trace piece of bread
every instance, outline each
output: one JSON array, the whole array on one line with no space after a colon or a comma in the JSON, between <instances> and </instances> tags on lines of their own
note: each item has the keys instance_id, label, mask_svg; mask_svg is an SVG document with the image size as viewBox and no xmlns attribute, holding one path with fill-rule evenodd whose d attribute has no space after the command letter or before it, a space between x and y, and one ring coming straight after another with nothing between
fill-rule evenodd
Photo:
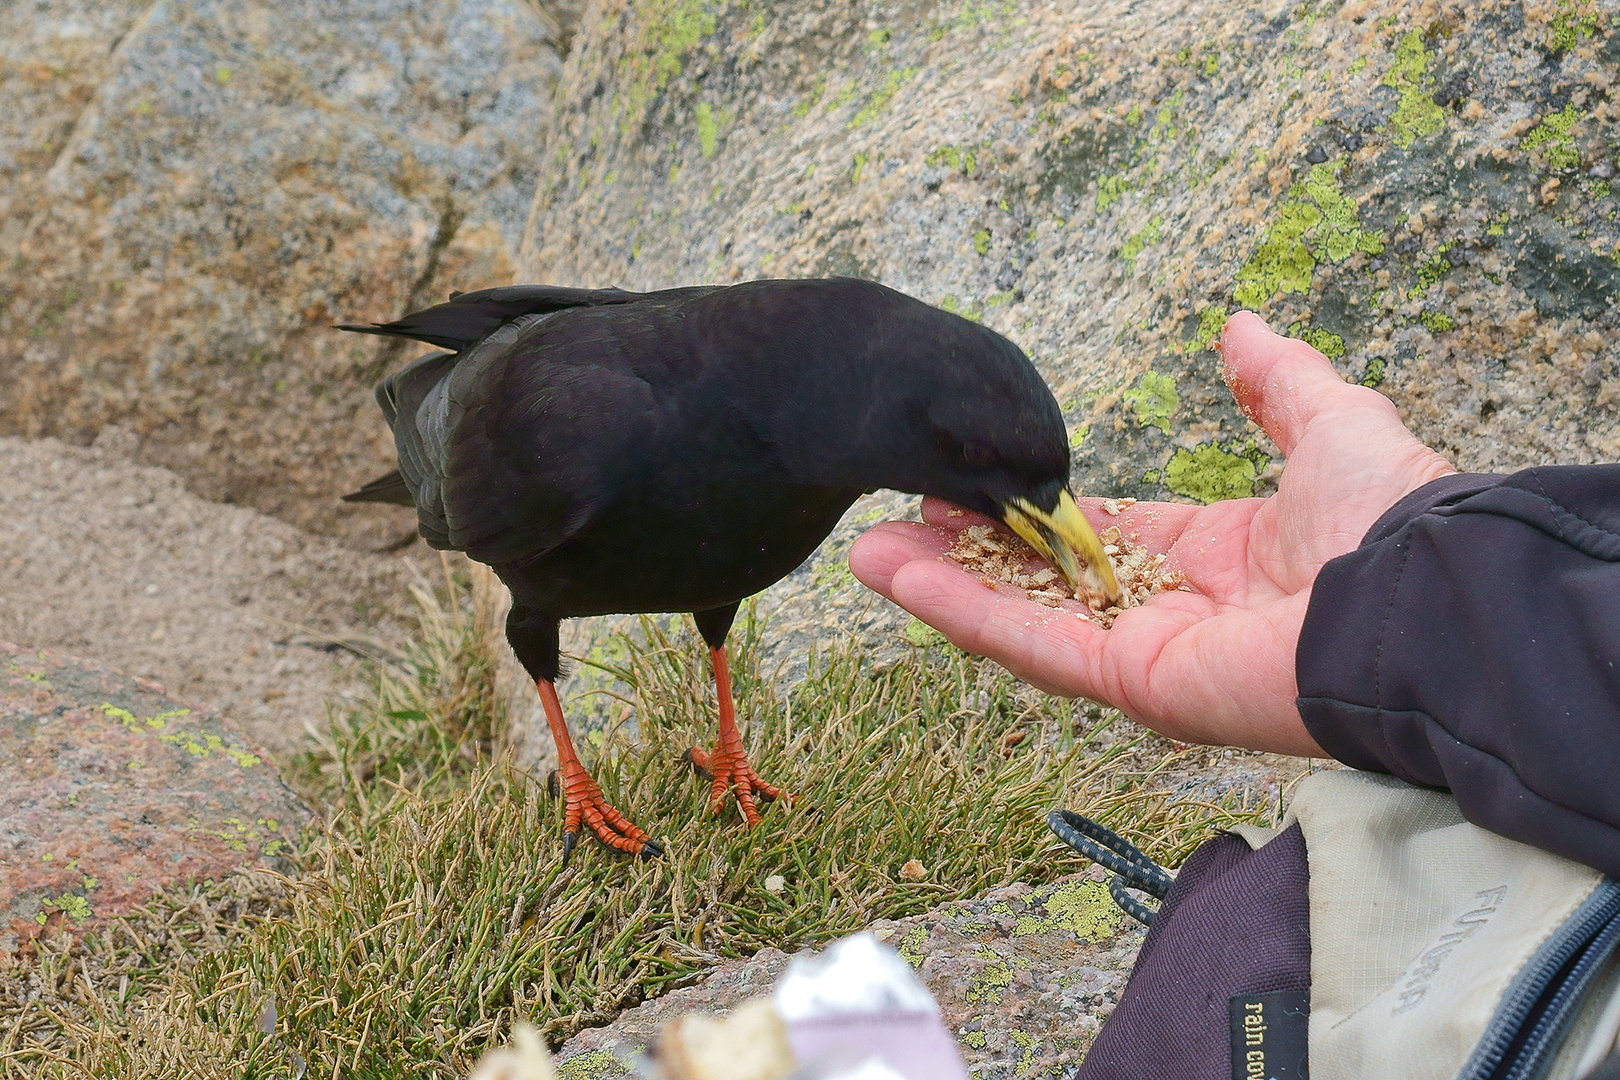
<instances>
[{"instance_id":1,"label":"piece of bread","mask_svg":"<svg viewBox=\"0 0 1620 1080\"><path fill-rule=\"evenodd\" d=\"M678 1018L662 1028L657 1045L658 1062L667 1080L780 1080L792 1073L796 1065L785 1027L769 999L757 999L743 1004L724 1019L701 1015L690 1015Z\"/></svg>"}]
</instances>

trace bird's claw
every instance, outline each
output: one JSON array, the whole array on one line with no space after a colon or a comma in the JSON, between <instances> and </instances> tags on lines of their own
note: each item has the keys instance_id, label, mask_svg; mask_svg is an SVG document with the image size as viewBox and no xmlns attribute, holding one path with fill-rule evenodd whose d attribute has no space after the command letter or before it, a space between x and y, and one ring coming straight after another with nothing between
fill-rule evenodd
<instances>
[{"instance_id":1,"label":"bird's claw","mask_svg":"<svg viewBox=\"0 0 1620 1080\"><path fill-rule=\"evenodd\" d=\"M595 782L582 769L575 773L569 770L559 784L557 770L548 775L548 789L554 797L560 789L566 800L564 846L562 865L566 867L577 844L580 825L586 824L603 844L615 850L644 858L654 858L663 854L665 847L631 822L605 800Z\"/></svg>"},{"instance_id":2,"label":"bird's claw","mask_svg":"<svg viewBox=\"0 0 1620 1080\"><path fill-rule=\"evenodd\" d=\"M753 826L761 820L757 804L793 797L784 794L780 789L762 780L752 768L740 746L729 751L723 746L711 751L696 747L687 751L687 759L698 776L711 781L709 811L717 814L723 809L727 792L734 794L748 826Z\"/></svg>"}]
</instances>

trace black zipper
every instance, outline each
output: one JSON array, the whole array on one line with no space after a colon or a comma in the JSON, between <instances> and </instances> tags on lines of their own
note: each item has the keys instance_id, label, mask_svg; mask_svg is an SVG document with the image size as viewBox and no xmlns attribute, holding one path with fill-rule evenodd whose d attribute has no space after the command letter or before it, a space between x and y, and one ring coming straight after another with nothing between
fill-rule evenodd
<instances>
[{"instance_id":1,"label":"black zipper","mask_svg":"<svg viewBox=\"0 0 1620 1080\"><path fill-rule=\"evenodd\" d=\"M1544 1076L1587 995L1592 982L1620 946L1620 882L1605 877L1567 920L1548 938L1512 981L1458 1080L1537 1080Z\"/></svg>"}]
</instances>

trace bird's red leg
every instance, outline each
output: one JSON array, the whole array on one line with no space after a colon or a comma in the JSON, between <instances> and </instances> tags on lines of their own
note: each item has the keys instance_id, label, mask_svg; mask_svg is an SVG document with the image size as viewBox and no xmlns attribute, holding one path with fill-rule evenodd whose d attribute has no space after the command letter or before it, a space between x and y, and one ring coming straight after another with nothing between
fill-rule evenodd
<instances>
[{"instance_id":1,"label":"bird's red leg","mask_svg":"<svg viewBox=\"0 0 1620 1080\"><path fill-rule=\"evenodd\" d=\"M574 749L553 683L540 678L536 683L557 748L566 809L564 853L563 860L565 865L576 843L581 821L585 822L605 844L620 851L652 858L662 854L662 845L632 823L605 801L597 784L581 763Z\"/></svg>"},{"instance_id":2,"label":"bird's red leg","mask_svg":"<svg viewBox=\"0 0 1620 1080\"><path fill-rule=\"evenodd\" d=\"M713 752L693 747L688 757L696 769L712 777L710 813L722 810L727 790L734 792L748 825L752 826L760 821L756 798L771 800L783 797L781 790L763 781L754 771L747 760L736 722L726 653L723 646L711 649L719 707L719 740Z\"/></svg>"}]
</instances>

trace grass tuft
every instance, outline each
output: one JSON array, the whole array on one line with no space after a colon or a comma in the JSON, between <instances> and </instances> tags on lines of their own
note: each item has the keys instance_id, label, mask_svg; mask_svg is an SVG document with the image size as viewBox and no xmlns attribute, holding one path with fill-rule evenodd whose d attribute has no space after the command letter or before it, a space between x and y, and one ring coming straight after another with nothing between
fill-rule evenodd
<instances>
[{"instance_id":1,"label":"grass tuft","mask_svg":"<svg viewBox=\"0 0 1620 1080\"><path fill-rule=\"evenodd\" d=\"M260 873L197 888L81 941L53 938L24 960L22 983L52 987L0 1015L0 1065L8 1074L121 1077L292 1076L303 1061L310 1076L458 1076L517 1019L533 1020L554 1042L760 948L816 945L882 918L900 918L1019 879L1037 885L1087 865L1053 843L1041 819L1056 804L1108 822L1171 866L1207 835L1211 817L1254 821L1272 808L1192 804L1152 790L1155 775L1191 751L1123 732L1116 715L1039 695L998 669L947 647L920 648L882 666L845 641L812 658L807 679L780 697L756 664L762 625L746 616L733 634L733 671L746 743L758 772L798 796L746 831L733 804L718 820L706 813L707 788L686 767L683 752L714 737L713 693L706 651L694 632L645 619L611 651L622 717L635 720L634 741L618 729L584 752L607 797L669 847L663 860L633 861L588 843L561 869L561 805L508 761L495 687L489 578L418 593L423 633L403 670L380 670L376 702L334 717L319 746L288 771L322 815L291 880ZM903 880L900 869L915 858L929 869L922 881ZM777 893L763 887L773 874L787 882Z\"/></svg>"}]
</instances>

